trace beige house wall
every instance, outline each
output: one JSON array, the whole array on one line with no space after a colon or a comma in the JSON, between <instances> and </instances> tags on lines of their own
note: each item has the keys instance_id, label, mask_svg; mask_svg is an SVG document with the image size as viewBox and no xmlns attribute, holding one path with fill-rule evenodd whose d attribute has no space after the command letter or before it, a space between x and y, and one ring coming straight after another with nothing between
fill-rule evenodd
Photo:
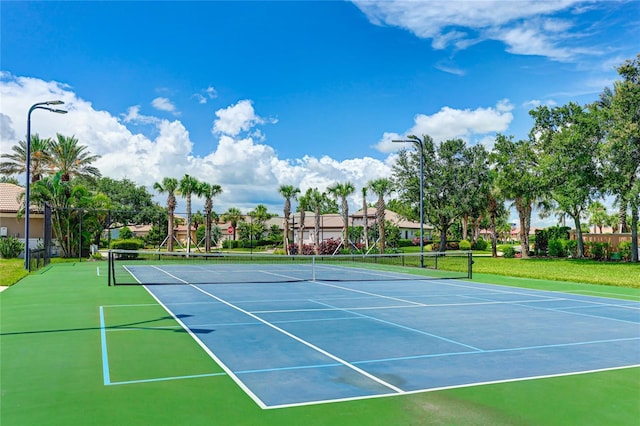
<instances>
[{"instance_id":1,"label":"beige house wall","mask_svg":"<svg viewBox=\"0 0 640 426\"><path fill-rule=\"evenodd\" d=\"M2 212L0 215L0 229L7 227L7 236L12 236L20 239L24 239L25 225L25 218L18 218L16 213L10 213ZM30 215L30 232L29 239L42 239L44 236L44 217L42 214L32 213Z\"/></svg>"}]
</instances>

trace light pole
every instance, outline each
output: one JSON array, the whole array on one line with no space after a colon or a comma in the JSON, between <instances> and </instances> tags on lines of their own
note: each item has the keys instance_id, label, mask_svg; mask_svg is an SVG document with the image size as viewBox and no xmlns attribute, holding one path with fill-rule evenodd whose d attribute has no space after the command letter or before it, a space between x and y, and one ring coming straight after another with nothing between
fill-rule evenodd
<instances>
[{"instance_id":1,"label":"light pole","mask_svg":"<svg viewBox=\"0 0 640 426\"><path fill-rule=\"evenodd\" d=\"M29 234L30 230L30 162L31 152L30 148L31 130L31 113L37 109L42 109L61 114L66 114L68 111L49 107L51 105L60 105L65 103L60 100L54 100L52 101L48 101L36 103L31 106L28 112L27 125L26 156L26 178L25 201L25 251L24 258L25 260L24 267L27 271L30 270Z\"/></svg>"},{"instance_id":2,"label":"light pole","mask_svg":"<svg viewBox=\"0 0 640 426\"><path fill-rule=\"evenodd\" d=\"M394 140L391 142L402 143L412 143L416 144L420 151L420 174L419 179L420 187L419 204L420 226L420 265L422 269L424 266L424 231L423 227L424 221L424 208L423 204L424 200L423 192L424 182L424 154L423 141L415 135L409 135L407 140Z\"/></svg>"}]
</instances>

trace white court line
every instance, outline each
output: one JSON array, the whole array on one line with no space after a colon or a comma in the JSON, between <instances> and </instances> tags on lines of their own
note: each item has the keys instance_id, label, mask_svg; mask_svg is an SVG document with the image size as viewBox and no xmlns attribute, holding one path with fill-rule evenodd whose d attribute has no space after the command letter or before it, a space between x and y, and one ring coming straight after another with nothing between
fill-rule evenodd
<instances>
[{"instance_id":1,"label":"white court line","mask_svg":"<svg viewBox=\"0 0 640 426\"><path fill-rule=\"evenodd\" d=\"M616 298L620 300L623 300L636 301L635 299L640 300L640 296L614 293L608 292L603 292L588 290L569 290L565 292L568 293L575 293L579 294L583 293L600 294L615 296L617 296ZM621 299L621 297L629 297L634 298L634 300L625 299Z\"/></svg>"},{"instance_id":2,"label":"white court line","mask_svg":"<svg viewBox=\"0 0 640 426\"><path fill-rule=\"evenodd\" d=\"M357 307L347 307L343 308L339 307L331 308L316 308L294 309L265 310L255 311L250 311L256 314L273 313L287 313L304 312L341 311L347 309L353 311L373 310L394 309L411 309L425 307L437 308L438 307L472 306L495 305L518 305L522 303L541 303L551 301L561 301L567 299L559 298L541 300L533 299L529 300L507 301L490 301L476 302L454 303L450 303L432 304L411 302L415 304L407 305L375 306ZM315 300L305 299L305 301L311 301L317 303ZM332 299L339 301L352 299ZM380 298L386 298L381 295Z\"/></svg>"}]
</instances>

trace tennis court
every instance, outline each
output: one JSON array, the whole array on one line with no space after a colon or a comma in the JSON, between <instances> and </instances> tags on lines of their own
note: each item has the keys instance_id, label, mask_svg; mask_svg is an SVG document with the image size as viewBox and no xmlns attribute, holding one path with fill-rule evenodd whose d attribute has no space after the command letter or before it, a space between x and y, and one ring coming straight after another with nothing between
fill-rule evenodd
<instances>
[{"instance_id":1,"label":"tennis court","mask_svg":"<svg viewBox=\"0 0 640 426\"><path fill-rule=\"evenodd\" d=\"M145 288L225 371L216 373L228 375L263 409L416 393L434 390L617 369L640 365L640 302L482 284L435 275L429 279L393 270L332 263L307 265L190 262L167 264L135 259L120 266L139 283L152 283ZM113 379L111 358L119 356L111 341L123 328L110 329L111 320L122 310L146 309L143 305L105 305L100 307L103 375L105 385L124 386L151 380L176 380L198 376L185 371L184 376Z\"/></svg>"}]
</instances>

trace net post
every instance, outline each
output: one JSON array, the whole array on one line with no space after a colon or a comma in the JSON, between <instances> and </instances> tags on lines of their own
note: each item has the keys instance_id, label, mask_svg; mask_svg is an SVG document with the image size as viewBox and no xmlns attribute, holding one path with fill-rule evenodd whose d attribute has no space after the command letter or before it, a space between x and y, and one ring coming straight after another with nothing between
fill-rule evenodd
<instances>
[{"instance_id":1,"label":"net post","mask_svg":"<svg viewBox=\"0 0 640 426\"><path fill-rule=\"evenodd\" d=\"M473 263L472 255L472 251L468 252L468 278L470 279L474 278L471 276L473 275L472 271L473 267L472 266L474 262Z\"/></svg>"},{"instance_id":2,"label":"net post","mask_svg":"<svg viewBox=\"0 0 640 426\"><path fill-rule=\"evenodd\" d=\"M312 281L315 281L316 279L315 261L315 255L312 255L311 270L312 268Z\"/></svg>"}]
</instances>

